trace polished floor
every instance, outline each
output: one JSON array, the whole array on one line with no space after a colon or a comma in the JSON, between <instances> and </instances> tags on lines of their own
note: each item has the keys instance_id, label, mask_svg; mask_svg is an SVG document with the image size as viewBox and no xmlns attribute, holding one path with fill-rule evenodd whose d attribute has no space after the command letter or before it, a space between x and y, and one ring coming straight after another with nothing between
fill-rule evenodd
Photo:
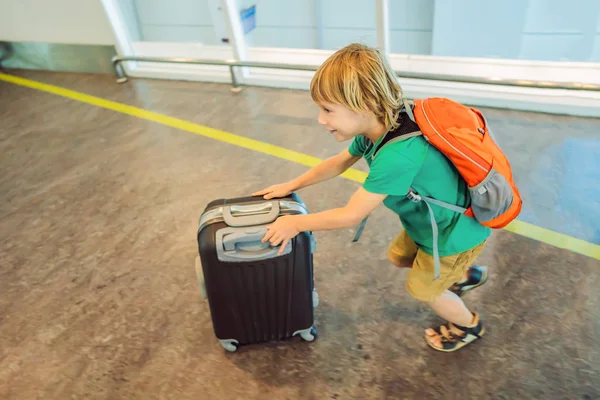
<instances>
[{"instance_id":1,"label":"polished floor","mask_svg":"<svg viewBox=\"0 0 600 400\"><path fill-rule=\"evenodd\" d=\"M410 298L404 290L405 271L389 266L384 257L386 245L400 225L384 207L375 211L360 242L350 243L355 231L316 232L315 283L322 301L315 314L319 337L313 344L297 340L243 348L236 354L225 353L214 337L208 306L200 297L194 270L197 221L204 206L214 198L242 196L265 186L292 178L306 170L304 166L152 122L39 91L0 81L0 399L442 399L600 399L600 261L505 231L495 232L479 261L492 269L489 283L466 296L467 303L482 314L489 333L480 341L454 354L435 353L423 342L423 329L441 322L425 307ZM323 158L343 149L316 125L316 110L307 92L254 88L233 95L227 85L145 80L116 85L112 76L14 71L10 73L187 120ZM597 190L600 120L489 109L484 112L513 164L518 183L527 200L522 220L598 244L600 220ZM300 191L311 212L343 205L359 184L342 178ZM576 195L581 188L586 198Z\"/></svg>"}]
</instances>

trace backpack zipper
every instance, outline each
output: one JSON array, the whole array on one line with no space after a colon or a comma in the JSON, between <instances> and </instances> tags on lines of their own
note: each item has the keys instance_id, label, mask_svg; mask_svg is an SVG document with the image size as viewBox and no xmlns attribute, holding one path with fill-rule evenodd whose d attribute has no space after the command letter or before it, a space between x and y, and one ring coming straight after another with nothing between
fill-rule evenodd
<instances>
[{"instance_id":1,"label":"backpack zipper","mask_svg":"<svg viewBox=\"0 0 600 400\"><path fill-rule=\"evenodd\" d=\"M428 122L438 136L442 138L449 146L462 156L470 161L482 170L486 172L488 171L488 170L461 151L458 149L443 136L441 135L440 134L430 120L425 110L424 103L422 101L421 106L422 110Z\"/></svg>"}]
</instances>

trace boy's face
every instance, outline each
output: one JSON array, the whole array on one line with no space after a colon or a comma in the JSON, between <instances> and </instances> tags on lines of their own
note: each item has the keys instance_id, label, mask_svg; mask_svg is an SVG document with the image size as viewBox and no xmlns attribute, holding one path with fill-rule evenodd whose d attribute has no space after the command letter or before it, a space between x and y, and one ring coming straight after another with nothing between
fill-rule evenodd
<instances>
[{"instance_id":1,"label":"boy's face","mask_svg":"<svg viewBox=\"0 0 600 400\"><path fill-rule=\"evenodd\" d=\"M319 107L318 123L324 126L335 138L339 142L341 142L352 139L356 136L362 134L366 129L367 119L364 114L350 110L344 106L338 104L322 103Z\"/></svg>"}]
</instances>

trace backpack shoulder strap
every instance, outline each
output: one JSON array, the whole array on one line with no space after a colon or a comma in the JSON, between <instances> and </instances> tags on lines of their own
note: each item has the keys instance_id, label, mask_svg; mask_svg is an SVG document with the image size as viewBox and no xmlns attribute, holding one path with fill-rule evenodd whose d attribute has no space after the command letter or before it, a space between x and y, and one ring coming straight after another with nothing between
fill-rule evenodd
<instances>
[{"instance_id":1,"label":"backpack shoulder strap","mask_svg":"<svg viewBox=\"0 0 600 400\"><path fill-rule=\"evenodd\" d=\"M388 132L380 143L379 143L372 156L373 159L381 149L386 145L393 142L406 140L410 138L422 135L419 125L411 118L412 112L409 105L405 104L410 108L403 108L399 116L400 124L395 130ZM406 111L409 110L410 114Z\"/></svg>"},{"instance_id":2,"label":"backpack shoulder strap","mask_svg":"<svg viewBox=\"0 0 600 400\"><path fill-rule=\"evenodd\" d=\"M414 102L408 102L406 98L403 98L403 107L400 113L400 124L398 128L392 131L388 132L381 142L375 150L372 157L374 158L377 153L387 144L397 141L405 140L414 137L422 135L422 133L418 125L415 121L415 118L412 110L414 106ZM368 218L368 215L362 221L352 242L357 242L362 234ZM370 143L368 149L374 144Z\"/></svg>"}]
</instances>

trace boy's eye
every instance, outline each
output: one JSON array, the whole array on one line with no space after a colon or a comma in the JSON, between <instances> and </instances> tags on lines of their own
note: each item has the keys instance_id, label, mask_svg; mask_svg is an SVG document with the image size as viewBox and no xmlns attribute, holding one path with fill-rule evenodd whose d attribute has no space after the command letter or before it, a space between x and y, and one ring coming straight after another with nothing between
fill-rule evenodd
<instances>
[{"instance_id":1,"label":"boy's eye","mask_svg":"<svg viewBox=\"0 0 600 400\"><path fill-rule=\"evenodd\" d=\"M331 111L327 108L324 108L324 110L327 114L328 113Z\"/></svg>"}]
</instances>

